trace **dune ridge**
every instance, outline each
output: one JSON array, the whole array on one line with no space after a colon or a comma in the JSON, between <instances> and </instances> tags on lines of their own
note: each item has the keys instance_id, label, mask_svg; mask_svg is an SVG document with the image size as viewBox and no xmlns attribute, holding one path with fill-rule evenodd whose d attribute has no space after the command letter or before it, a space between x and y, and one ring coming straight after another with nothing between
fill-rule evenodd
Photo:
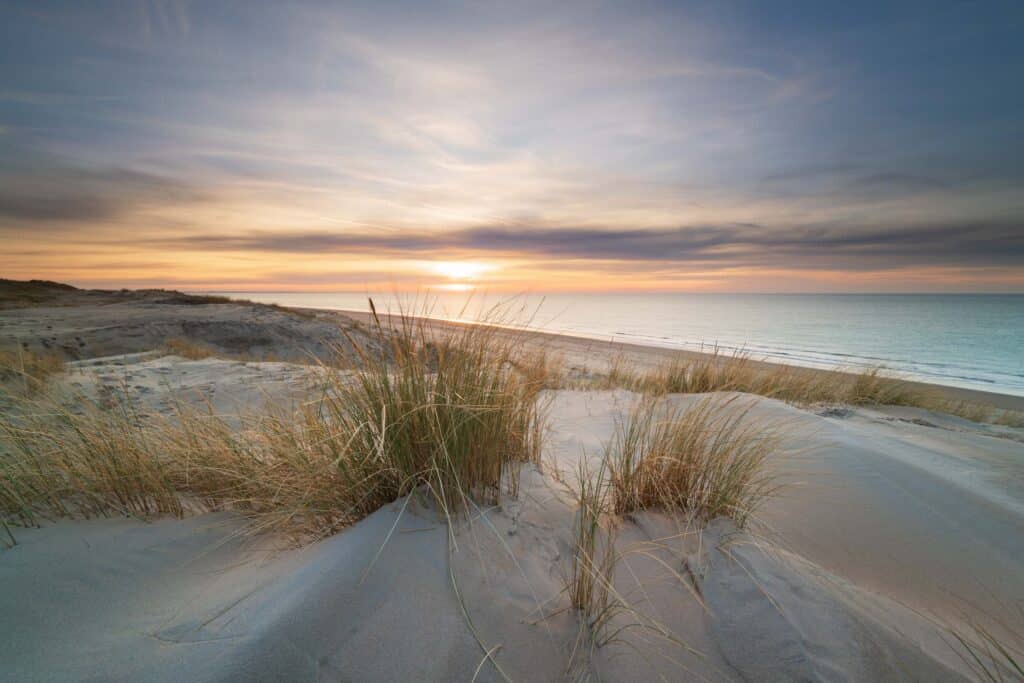
<instances>
[{"instance_id":1,"label":"dune ridge","mask_svg":"<svg viewBox=\"0 0 1024 683\"><path fill-rule=\"evenodd\" d=\"M576 359L493 327L436 327L410 315L393 324L383 317L334 331L333 360L324 364L302 349L303 363L232 358L230 348L176 356L188 344L214 344L208 336L165 347L159 323L147 328L149 350L66 362L30 381L25 363L5 380L0 475L6 529L0 565L1 680L638 680L972 680L993 673L1013 680L1024 575L1021 431L909 405L884 405L890 386L881 379L864 400L823 403L813 391L764 396L741 391L750 379L724 358L690 366L633 367L620 354ZM99 476L108 460L159 464L162 479ZM202 315L234 317L247 303L120 304L151 310L208 309ZM49 421L60 405L74 431L102 436L68 441ZM308 316L273 310L295 334L313 333ZM278 337L267 351L295 343L291 333ZM19 434L47 435L48 440L17 443ZM157 493L181 504L151 506ZM990 643L1011 647L1002 659Z\"/></svg>"}]
</instances>

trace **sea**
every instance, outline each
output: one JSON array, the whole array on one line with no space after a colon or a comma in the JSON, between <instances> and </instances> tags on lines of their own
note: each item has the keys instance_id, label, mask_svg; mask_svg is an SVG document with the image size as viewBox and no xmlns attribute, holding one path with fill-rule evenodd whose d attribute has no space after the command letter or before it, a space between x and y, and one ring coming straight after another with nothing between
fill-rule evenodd
<instances>
[{"instance_id":1,"label":"sea","mask_svg":"<svg viewBox=\"0 0 1024 683\"><path fill-rule=\"evenodd\" d=\"M897 376L938 384L1024 396L1024 294L766 294L614 293L494 295L477 292L442 292L413 295L392 292L382 293L218 292L229 296L290 306L366 311L371 297L379 311L410 310L440 318L473 321L484 319L581 337L691 350L719 349L723 353L743 352L754 358L816 368L856 370L881 366Z\"/></svg>"}]
</instances>

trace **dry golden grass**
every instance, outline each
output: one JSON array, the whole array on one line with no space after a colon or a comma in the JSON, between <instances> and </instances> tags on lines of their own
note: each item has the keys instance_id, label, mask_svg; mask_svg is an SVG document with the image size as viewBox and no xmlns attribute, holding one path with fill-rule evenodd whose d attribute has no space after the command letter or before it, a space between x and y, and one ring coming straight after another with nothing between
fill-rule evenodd
<instances>
[{"instance_id":1,"label":"dry golden grass","mask_svg":"<svg viewBox=\"0 0 1024 683\"><path fill-rule=\"evenodd\" d=\"M654 395L677 393L741 392L774 398L802 406L827 403L861 405L898 405L918 407L943 412L981 423L991 423L1014 427L1024 427L1024 413L1007 410L1001 411L978 402L949 400L898 378L887 375L882 367L872 368L853 374L843 372L756 363L743 352L724 356L716 350L697 358L679 357L643 374L632 371L622 354L613 358L608 372L591 384L589 388L622 388Z\"/></svg>"},{"instance_id":2,"label":"dry golden grass","mask_svg":"<svg viewBox=\"0 0 1024 683\"><path fill-rule=\"evenodd\" d=\"M572 551L569 575L565 587L570 609L574 610L578 620L579 630L570 655L567 677L580 680L589 678L586 669L596 649L618 642L629 643L623 636L628 631L641 631L643 640L660 641L685 653L699 657L703 655L673 633L653 614L642 583L628 565L629 556L643 556L658 563L666 571L665 575L688 585L683 573L672 568L671 563L657 556L662 546L660 541L628 548L621 554L617 545L619 520L616 514L616 498L618 494L613 477L611 449L608 449L593 472L585 459L581 459L575 474L575 486L568 487L577 507L572 526ZM625 574L631 577L634 591L624 591L615 584L619 566L624 560L627 567ZM683 662L668 654L669 659L678 663L681 672L688 671ZM695 598L700 601L700 594L694 593ZM631 600L630 593L639 600Z\"/></svg>"},{"instance_id":3,"label":"dry golden grass","mask_svg":"<svg viewBox=\"0 0 1024 683\"><path fill-rule=\"evenodd\" d=\"M58 354L38 354L24 348L16 348L12 350L0 350L0 384L19 387L27 391L39 389L46 383L49 378L62 372L66 366L64 361Z\"/></svg>"},{"instance_id":4,"label":"dry golden grass","mask_svg":"<svg viewBox=\"0 0 1024 683\"><path fill-rule=\"evenodd\" d=\"M985 423L1016 428L1024 428L1024 413L1012 410L1002 410L980 403L968 401L948 401L934 400L931 405L925 406L948 414L957 416L978 423Z\"/></svg>"},{"instance_id":5,"label":"dry golden grass","mask_svg":"<svg viewBox=\"0 0 1024 683\"><path fill-rule=\"evenodd\" d=\"M906 382L884 375L881 368L873 368L854 376L836 371L814 370L783 365L759 365L743 352L724 356L716 350L697 359L677 359L649 372L633 386L653 394L673 393L744 392L774 398L801 405L830 402L836 403L920 405L928 398L917 392Z\"/></svg>"},{"instance_id":6,"label":"dry golden grass","mask_svg":"<svg viewBox=\"0 0 1024 683\"><path fill-rule=\"evenodd\" d=\"M166 339L163 346L163 351L168 354L177 356L191 360L199 360L215 356L216 352L210 348L187 339L179 337Z\"/></svg>"},{"instance_id":7,"label":"dry golden grass","mask_svg":"<svg viewBox=\"0 0 1024 683\"><path fill-rule=\"evenodd\" d=\"M620 632L611 626L617 617L632 610L615 589L615 572L620 558L616 546L615 524L611 517L610 490L608 486L606 465L602 463L597 473L590 473L584 459L580 463L576 476L576 488L572 490L577 507L573 523L573 551L571 556L570 573L565 587L571 609L575 610L580 628L569 659L568 677L574 669L584 669L593 655L594 650L616 640Z\"/></svg>"},{"instance_id":8,"label":"dry golden grass","mask_svg":"<svg viewBox=\"0 0 1024 683\"><path fill-rule=\"evenodd\" d=\"M1005 410L993 419L994 424L1016 428L1024 428L1024 413L1017 411Z\"/></svg>"},{"instance_id":9,"label":"dry golden grass","mask_svg":"<svg viewBox=\"0 0 1024 683\"><path fill-rule=\"evenodd\" d=\"M734 399L705 398L686 410L675 409L654 397L648 397L621 423L594 473L582 458L571 491L577 507L572 530L573 552L565 590L579 620L580 630L570 657L570 674L588 663L595 649L620 640L627 629L640 629L646 638L658 639L698 658L701 654L632 602L616 586L616 572L622 558L616 546L616 517L645 508L681 514L699 523L725 515L742 527L761 501L778 488L763 466L778 441L747 418L747 410ZM661 560L655 560L685 585L688 580ZM644 547L625 551L653 557L651 549ZM680 671L687 669L679 660Z\"/></svg>"},{"instance_id":10,"label":"dry golden grass","mask_svg":"<svg viewBox=\"0 0 1024 683\"><path fill-rule=\"evenodd\" d=\"M12 408L0 414L0 516L15 523L30 524L60 516L183 514L186 501L241 511L253 519L253 529L287 529L303 540L334 532L396 498L418 490L426 492L446 515L463 509L471 499L495 500L503 484L516 491L519 464L539 458L542 414L536 397L547 378L545 362L521 356L515 337L494 335L496 328L469 326L436 332L412 316L400 316L385 328L378 319L372 349L359 346L361 362L349 368L323 367L316 395L296 409L269 406L263 413L233 420L182 405L174 416L141 415L125 400L111 407L77 396L11 397Z\"/></svg>"},{"instance_id":11,"label":"dry golden grass","mask_svg":"<svg viewBox=\"0 0 1024 683\"><path fill-rule=\"evenodd\" d=\"M845 397L844 402L856 405L896 405L929 407L934 404L934 399L914 390L906 383L884 375L882 368L873 368L864 371L856 376Z\"/></svg>"},{"instance_id":12,"label":"dry golden grass","mask_svg":"<svg viewBox=\"0 0 1024 683\"><path fill-rule=\"evenodd\" d=\"M612 495L612 510L618 515L641 509L659 509L686 514L703 521L722 516L731 517L741 528L763 500L777 489L774 478L766 472L766 460L778 446L778 437L749 417L748 410L735 398L706 397L684 410L650 398L640 403L618 429L605 455Z\"/></svg>"},{"instance_id":13,"label":"dry golden grass","mask_svg":"<svg viewBox=\"0 0 1024 683\"><path fill-rule=\"evenodd\" d=\"M119 403L109 409L88 400L60 401L49 395L38 397L15 397L11 402L15 408L0 415L0 514L17 524L34 525L43 519L65 516L94 516L112 513L131 514L181 514L184 508L175 492L172 463L157 455L156 432L146 428L128 404Z\"/></svg>"},{"instance_id":14,"label":"dry golden grass","mask_svg":"<svg viewBox=\"0 0 1024 683\"><path fill-rule=\"evenodd\" d=\"M616 559L614 547L614 527L606 522L611 509L604 462L596 476L590 473L582 459L577 476L577 487L574 492L577 509L573 530L574 544L568 588L570 604L584 615L586 627L593 633L599 632L601 625L610 618L613 604L611 589Z\"/></svg>"},{"instance_id":15,"label":"dry golden grass","mask_svg":"<svg viewBox=\"0 0 1024 683\"><path fill-rule=\"evenodd\" d=\"M541 363L523 355L518 338L489 325L436 327L417 315L391 316L385 326L374 310L374 327L383 353L360 352L349 383L336 383L339 390L324 403L332 419L354 435L348 451L356 461L376 461L386 452L391 476L381 484L392 498L424 484L441 508L448 511L464 508L467 494L494 501L504 480L515 489L519 463L539 460L541 417L536 397L548 379ZM517 369L524 360L528 373Z\"/></svg>"},{"instance_id":16,"label":"dry golden grass","mask_svg":"<svg viewBox=\"0 0 1024 683\"><path fill-rule=\"evenodd\" d=\"M946 401L937 406L937 409L948 414L954 415L969 420L980 423L994 423L999 419L998 412L990 407L975 402L963 401Z\"/></svg>"}]
</instances>

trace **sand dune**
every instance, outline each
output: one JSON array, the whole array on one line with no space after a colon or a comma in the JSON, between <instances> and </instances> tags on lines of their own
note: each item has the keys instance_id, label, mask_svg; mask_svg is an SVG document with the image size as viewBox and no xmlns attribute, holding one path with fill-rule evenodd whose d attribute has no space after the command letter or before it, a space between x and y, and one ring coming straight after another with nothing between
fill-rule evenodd
<instances>
[{"instance_id":1,"label":"sand dune","mask_svg":"<svg viewBox=\"0 0 1024 683\"><path fill-rule=\"evenodd\" d=\"M469 680L736 680L939 681L971 678L945 627L967 615L1005 638L1018 628L1024 582L1024 431L909 407L797 407L751 394L730 396L782 441L767 466L787 486L766 501L743 531L721 517L706 525L653 511L627 513L615 526L617 608L603 631L617 635L599 648L580 640L579 620L566 597L578 510L572 492L581 459L595 472L606 443L640 397L629 390L558 390L541 394L549 416L542 464L522 467L520 495L445 521L418 492L396 500L339 533L300 549L274 534L248 535L243 516L219 511L177 519L108 518L11 529L18 544L0 551L0 681ZM229 415L301 401L321 371L311 364L231 359L235 356L307 359L345 336L334 320L249 304L154 301L167 292L4 311L2 337L42 349L69 348L67 371L55 381L96 401L124 393L140 411L168 414L179 400ZM553 348L570 367L594 369L609 360L586 341L564 340ZM159 350L164 338L180 334L216 356L190 360ZM689 407L703 396L672 394L663 401ZM365 329L351 323L346 331L356 337Z\"/></svg>"},{"instance_id":2,"label":"sand dune","mask_svg":"<svg viewBox=\"0 0 1024 683\"><path fill-rule=\"evenodd\" d=\"M0 349L20 347L35 353L49 353L73 360L146 352L161 348L168 340L183 339L212 354L303 362L327 358L338 348L350 349L346 333L365 343L369 341L355 321L336 317L321 319L315 314L259 304L155 290L111 292L37 287L40 305L4 308L5 281L0 281Z\"/></svg>"},{"instance_id":3,"label":"sand dune","mask_svg":"<svg viewBox=\"0 0 1024 683\"><path fill-rule=\"evenodd\" d=\"M338 535L298 551L275 545L273 537L240 538L241 520L223 512L184 519L63 521L41 529L17 530L18 546L0 553L0 618L8 635L0 645L2 680L469 680L560 680L566 675L577 633L563 596L574 511L565 488L551 476L559 469L570 471L579 457L595 457L635 395L624 391L594 392L553 391L546 471L525 470L520 500L477 511L455 526L454 534L417 498L395 502ZM988 435L984 426L944 423L940 415L861 409L825 416L763 398L746 397L757 418L787 426L789 456L775 463L795 484L785 495L768 503L748 534L719 521L700 533L660 514L643 513L624 520L616 542L624 558L615 579L633 610L616 620L645 623L567 673L610 680L689 676L714 680L958 680L964 666L925 614L953 614L960 597L997 615L1024 592L1024 517L1006 473L1021 476L1020 442ZM165 358L85 362L69 379L84 384L125 371L146 401L166 391L212 393L226 405L255 400L254 385L296 389L305 371L282 364ZM660 636L652 623L691 648ZM669 401L694 402L695 396L674 396Z\"/></svg>"}]
</instances>

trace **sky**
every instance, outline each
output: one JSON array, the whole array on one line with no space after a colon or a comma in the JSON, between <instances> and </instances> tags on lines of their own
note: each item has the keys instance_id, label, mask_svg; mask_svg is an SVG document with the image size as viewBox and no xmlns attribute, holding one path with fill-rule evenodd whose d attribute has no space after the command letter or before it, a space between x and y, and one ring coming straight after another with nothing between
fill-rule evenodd
<instances>
[{"instance_id":1,"label":"sky","mask_svg":"<svg viewBox=\"0 0 1024 683\"><path fill-rule=\"evenodd\" d=\"M431 287L499 291L733 291L737 292L1024 291L1024 2L1008 2L570 2L247 2L165 0L0 2L0 277L52 279L90 287L163 287L207 291L356 291Z\"/></svg>"}]
</instances>

